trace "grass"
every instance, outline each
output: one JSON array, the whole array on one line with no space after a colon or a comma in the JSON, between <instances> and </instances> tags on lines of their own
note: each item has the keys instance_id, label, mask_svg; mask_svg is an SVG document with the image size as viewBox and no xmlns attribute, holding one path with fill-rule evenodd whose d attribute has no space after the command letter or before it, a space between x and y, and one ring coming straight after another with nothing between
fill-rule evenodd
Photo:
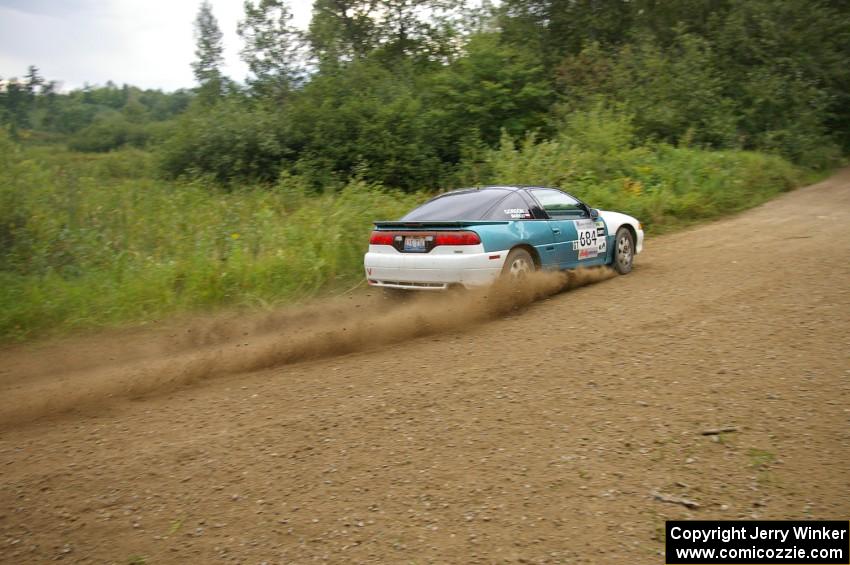
<instances>
[{"instance_id":1,"label":"grass","mask_svg":"<svg viewBox=\"0 0 850 565\"><path fill-rule=\"evenodd\" d=\"M169 529L168 536L173 535L180 531L183 525L185 517L180 517L172 523Z\"/></svg>"},{"instance_id":2,"label":"grass","mask_svg":"<svg viewBox=\"0 0 850 565\"><path fill-rule=\"evenodd\" d=\"M18 146L0 134L0 340L17 340L99 326L145 322L175 313L227 306L256 307L296 300L318 293L349 288L362 280L362 257L373 219L396 219L427 197L425 193L407 194L354 179L328 194L312 194L298 177L282 176L274 186L250 186L228 190L202 180L170 181L158 180L152 155L135 149L103 154L80 154L53 143ZM504 140L501 148L487 152L475 166L477 179L460 170L458 182L544 184L560 186L596 206L635 215L654 233L751 207L801 183L802 172L778 157L738 151L719 152L664 146L632 147L618 138L607 144L597 136L588 142L574 136L546 142Z\"/></svg>"},{"instance_id":3,"label":"grass","mask_svg":"<svg viewBox=\"0 0 850 565\"><path fill-rule=\"evenodd\" d=\"M749 458L751 467L761 469L773 463L776 459L776 455L770 451L754 448L749 449L747 454Z\"/></svg>"},{"instance_id":4,"label":"grass","mask_svg":"<svg viewBox=\"0 0 850 565\"><path fill-rule=\"evenodd\" d=\"M352 180L339 193L308 196L298 179L283 178L273 187L250 187L228 192L201 182L167 182L151 177L148 155L134 150L94 156L39 149L15 154L0 170L0 337L17 340L52 332L153 319L173 313L227 305L255 306L291 300L325 290L351 287L362 278L362 258L373 219L398 217L422 199Z\"/></svg>"}]
</instances>

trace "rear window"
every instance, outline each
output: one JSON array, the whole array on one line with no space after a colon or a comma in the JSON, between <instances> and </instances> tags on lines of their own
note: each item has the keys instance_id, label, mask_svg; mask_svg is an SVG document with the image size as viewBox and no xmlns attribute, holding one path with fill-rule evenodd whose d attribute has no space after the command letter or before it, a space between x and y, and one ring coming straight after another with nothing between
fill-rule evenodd
<instances>
[{"instance_id":1,"label":"rear window","mask_svg":"<svg viewBox=\"0 0 850 565\"><path fill-rule=\"evenodd\" d=\"M480 190L459 191L440 196L426 203L410 212L400 220L404 221L448 221L492 219L488 214L494 206L512 192L504 189L484 189Z\"/></svg>"}]
</instances>

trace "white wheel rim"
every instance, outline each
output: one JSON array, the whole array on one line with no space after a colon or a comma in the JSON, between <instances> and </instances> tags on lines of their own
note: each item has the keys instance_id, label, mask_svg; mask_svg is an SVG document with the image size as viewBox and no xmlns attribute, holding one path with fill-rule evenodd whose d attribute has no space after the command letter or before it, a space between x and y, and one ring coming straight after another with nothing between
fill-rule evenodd
<instances>
[{"instance_id":1,"label":"white wheel rim","mask_svg":"<svg viewBox=\"0 0 850 565\"><path fill-rule=\"evenodd\" d=\"M512 262L509 270L511 278L515 280L520 280L526 277L532 270L528 260L524 257L517 257Z\"/></svg>"},{"instance_id":2,"label":"white wheel rim","mask_svg":"<svg viewBox=\"0 0 850 565\"><path fill-rule=\"evenodd\" d=\"M618 262L621 267L627 267L631 265L632 259L632 246L630 237L623 235L617 241Z\"/></svg>"}]
</instances>

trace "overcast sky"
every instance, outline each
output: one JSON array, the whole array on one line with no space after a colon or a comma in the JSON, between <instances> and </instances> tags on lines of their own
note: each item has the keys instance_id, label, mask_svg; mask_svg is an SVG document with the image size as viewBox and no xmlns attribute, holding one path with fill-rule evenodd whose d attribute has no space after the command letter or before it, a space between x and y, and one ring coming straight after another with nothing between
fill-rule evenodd
<instances>
[{"instance_id":1,"label":"overcast sky","mask_svg":"<svg viewBox=\"0 0 850 565\"><path fill-rule=\"evenodd\" d=\"M173 90L195 86L190 64L194 58L194 39L193 24L201 0L0 0L0 78L22 77L30 64L36 65L46 79L61 81L65 90L80 87L85 83L102 85L111 80L120 85L125 83L145 88ZM248 71L237 55L241 45L235 28L243 13L243 0L211 0L214 14L224 35L225 57L225 74L236 80L243 81ZM304 29L309 23L312 0L290 0L295 24Z\"/></svg>"}]
</instances>

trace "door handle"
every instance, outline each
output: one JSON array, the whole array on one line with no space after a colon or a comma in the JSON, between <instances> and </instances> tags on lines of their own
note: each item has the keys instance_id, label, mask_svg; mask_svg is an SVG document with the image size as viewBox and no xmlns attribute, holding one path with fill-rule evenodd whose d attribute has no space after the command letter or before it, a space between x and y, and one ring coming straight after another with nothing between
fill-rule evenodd
<instances>
[{"instance_id":1,"label":"door handle","mask_svg":"<svg viewBox=\"0 0 850 565\"><path fill-rule=\"evenodd\" d=\"M552 228L553 233L556 234L560 234L561 232L562 231L558 228Z\"/></svg>"}]
</instances>

